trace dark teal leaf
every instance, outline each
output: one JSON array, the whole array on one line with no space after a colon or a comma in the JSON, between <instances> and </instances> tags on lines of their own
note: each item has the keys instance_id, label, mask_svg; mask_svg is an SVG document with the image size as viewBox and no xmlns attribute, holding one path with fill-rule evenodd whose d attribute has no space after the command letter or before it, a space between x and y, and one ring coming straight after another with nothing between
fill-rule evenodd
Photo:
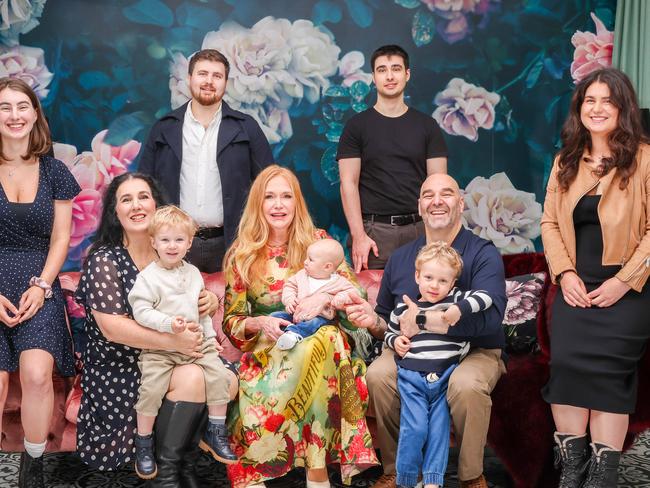
<instances>
[{"instance_id":1,"label":"dark teal leaf","mask_svg":"<svg viewBox=\"0 0 650 488\"><path fill-rule=\"evenodd\" d=\"M604 23L605 27L611 30L614 26L614 15L611 9L607 7L599 7L595 9L594 14Z\"/></svg>"},{"instance_id":2,"label":"dark teal leaf","mask_svg":"<svg viewBox=\"0 0 650 488\"><path fill-rule=\"evenodd\" d=\"M106 87L111 84L111 79L106 73L99 71L89 71L82 73L79 77L79 83L84 89L89 90Z\"/></svg>"},{"instance_id":3,"label":"dark teal leaf","mask_svg":"<svg viewBox=\"0 0 650 488\"><path fill-rule=\"evenodd\" d=\"M221 22L218 12L216 10L201 6L195 5L189 2L183 2L176 10L176 20L179 25L184 26L191 27L204 32L217 29Z\"/></svg>"},{"instance_id":4,"label":"dark teal leaf","mask_svg":"<svg viewBox=\"0 0 650 488\"><path fill-rule=\"evenodd\" d=\"M342 8L337 4L328 0L322 0L314 4L312 11L312 20L316 25L320 25L326 22L337 23L341 21L342 17Z\"/></svg>"},{"instance_id":5,"label":"dark teal leaf","mask_svg":"<svg viewBox=\"0 0 650 488\"><path fill-rule=\"evenodd\" d=\"M556 113L556 106L560 100L564 97L564 93L563 95L559 95L553 98L546 108L544 113L545 117L545 120L550 123L553 119Z\"/></svg>"},{"instance_id":6,"label":"dark teal leaf","mask_svg":"<svg viewBox=\"0 0 650 488\"><path fill-rule=\"evenodd\" d=\"M420 0L395 0L395 3L401 6L409 9L413 9L416 8L421 5L421 4Z\"/></svg>"},{"instance_id":7,"label":"dark teal leaf","mask_svg":"<svg viewBox=\"0 0 650 488\"><path fill-rule=\"evenodd\" d=\"M134 112L134 113L123 115L115 119L109 126L104 142L113 146L120 146L124 144L129 140L134 138L138 133L138 132L144 128L145 116L144 112Z\"/></svg>"},{"instance_id":8,"label":"dark teal leaf","mask_svg":"<svg viewBox=\"0 0 650 488\"><path fill-rule=\"evenodd\" d=\"M163 27L171 27L173 23L174 19L173 13L169 7L159 0L139 0L139 1L122 9L124 16L133 22L141 24L148 24Z\"/></svg>"},{"instance_id":9,"label":"dark teal leaf","mask_svg":"<svg viewBox=\"0 0 650 488\"><path fill-rule=\"evenodd\" d=\"M111 101L111 109L115 112L119 112L126 104L128 100L128 95L127 93L123 93L114 97Z\"/></svg>"},{"instance_id":10,"label":"dark teal leaf","mask_svg":"<svg viewBox=\"0 0 650 488\"><path fill-rule=\"evenodd\" d=\"M373 20L373 12L371 8L366 4L364 0L346 0L346 4L351 17L355 23L359 26L363 28L367 28L372 24Z\"/></svg>"},{"instance_id":11,"label":"dark teal leaf","mask_svg":"<svg viewBox=\"0 0 650 488\"><path fill-rule=\"evenodd\" d=\"M332 85L325 91L324 95L330 97L346 97L346 99L349 95L349 91L346 87L339 85Z\"/></svg>"},{"instance_id":12,"label":"dark teal leaf","mask_svg":"<svg viewBox=\"0 0 650 488\"><path fill-rule=\"evenodd\" d=\"M537 82L544 67L544 64L541 59L534 64L528 72L526 79L525 84L528 89L532 88Z\"/></svg>"},{"instance_id":13,"label":"dark teal leaf","mask_svg":"<svg viewBox=\"0 0 650 488\"><path fill-rule=\"evenodd\" d=\"M321 170L323 174L328 181L333 184L339 182L339 168L336 159L337 145L330 145L323 154L321 158Z\"/></svg>"},{"instance_id":14,"label":"dark teal leaf","mask_svg":"<svg viewBox=\"0 0 650 488\"><path fill-rule=\"evenodd\" d=\"M546 70L554 79L558 80L562 78L564 74L564 71L561 64L553 57L548 57L544 59L544 66Z\"/></svg>"},{"instance_id":15,"label":"dark teal leaf","mask_svg":"<svg viewBox=\"0 0 650 488\"><path fill-rule=\"evenodd\" d=\"M413 17L412 28L411 32L414 43L419 47L428 44L432 41L435 30L435 20L432 13L424 10L418 10Z\"/></svg>"}]
</instances>

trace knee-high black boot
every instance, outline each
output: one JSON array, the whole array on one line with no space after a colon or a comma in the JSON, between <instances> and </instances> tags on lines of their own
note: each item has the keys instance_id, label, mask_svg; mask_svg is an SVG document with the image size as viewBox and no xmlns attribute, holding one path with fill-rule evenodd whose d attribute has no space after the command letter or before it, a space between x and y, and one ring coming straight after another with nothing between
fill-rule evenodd
<instances>
[{"instance_id":1,"label":"knee-high black boot","mask_svg":"<svg viewBox=\"0 0 650 488\"><path fill-rule=\"evenodd\" d=\"M193 435L188 444L186 452L181 462L179 474L182 488L201 488L205 485L200 482L196 475L196 469L198 460L203 452L199 447L199 443L206 428L208 420L207 409L203 404L195 404L200 406L195 416L196 422L192 429Z\"/></svg>"},{"instance_id":2,"label":"knee-high black boot","mask_svg":"<svg viewBox=\"0 0 650 488\"><path fill-rule=\"evenodd\" d=\"M156 456L158 467L158 475L148 484L152 488L181 488L180 473L181 463L186 452L188 445L194 434L197 418L201 416L205 408L205 403L200 403L179 401L173 402L165 398L159 411L155 426L156 448Z\"/></svg>"},{"instance_id":3,"label":"knee-high black boot","mask_svg":"<svg viewBox=\"0 0 650 488\"><path fill-rule=\"evenodd\" d=\"M43 456L36 458L31 457L26 451L21 454L19 473L19 488L44 488L43 469Z\"/></svg>"}]
</instances>

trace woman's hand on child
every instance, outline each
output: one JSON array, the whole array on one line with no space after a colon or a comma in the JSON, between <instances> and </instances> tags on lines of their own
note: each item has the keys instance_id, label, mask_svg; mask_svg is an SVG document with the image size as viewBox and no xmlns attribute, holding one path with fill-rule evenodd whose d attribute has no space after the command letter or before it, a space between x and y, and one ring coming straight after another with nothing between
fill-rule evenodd
<instances>
[{"instance_id":1,"label":"woman's hand on child","mask_svg":"<svg viewBox=\"0 0 650 488\"><path fill-rule=\"evenodd\" d=\"M403 335L401 335L396 338L394 342L394 346L395 350L400 357L402 357L410 350L411 344L410 339Z\"/></svg>"},{"instance_id":2,"label":"woman's hand on child","mask_svg":"<svg viewBox=\"0 0 650 488\"><path fill-rule=\"evenodd\" d=\"M255 318L262 320L261 325L261 330L267 337L273 341L277 341L277 340L284 332L281 326L287 326L292 324L287 320L276 317L264 316Z\"/></svg>"},{"instance_id":3,"label":"woman's hand on child","mask_svg":"<svg viewBox=\"0 0 650 488\"><path fill-rule=\"evenodd\" d=\"M20 317L18 309L11 303L11 301L2 295L0 295L0 322L4 323L7 327L13 327L17 325L20 321ZM9 313L14 314L10 317Z\"/></svg>"},{"instance_id":4,"label":"woman's hand on child","mask_svg":"<svg viewBox=\"0 0 650 488\"><path fill-rule=\"evenodd\" d=\"M186 322L186 329L174 337L174 346L177 351L188 356L199 358L203 357L201 351L203 347L203 334L201 326L193 322Z\"/></svg>"},{"instance_id":5,"label":"woman's hand on child","mask_svg":"<svg viewBox=\"0 0 650 488\"><path fill-rule=\"evenodd\" d=\"M172 319L171 327L173 333L178 334L182 332L186 329L186 321L184 317L177 316Z\"/></svg>"},{"instance_id":6,"label":"woman's hand on child","mask_svg":"<svg viewBox=\"0 0 650 488\"><path fill-rule=\"evenodd\" d=\"M212 317L216 312L219 308L219 298L212 292L204 288L199 294L198 307L199 315L201 316L208 315Z\"/></svg>"},{"instance_id":7,"label":"woman's hand on child","mask_svg":"<svg viewBox=\"0 0 650 488\"><path fill-rule=\"evenodd\" d=\"M331 297L327 294L323 293L316 293L301 300L293 313L295 321L304 321L312 319L321 313L327 305L329 305L331 301Z\"/></svg>"},{"instance_id":8,"label":"woman's hand on child","mask_svg":"<svg viewBox=\"0 0 650 488\"><path fill-rule=\"evenodd\" d=\"M43 306L45 299L45 290L35 285L29 287L23 294L20 300L18 312L19 318L19 322L24 322L32 318Z\"/></svg>"}]
</instances>

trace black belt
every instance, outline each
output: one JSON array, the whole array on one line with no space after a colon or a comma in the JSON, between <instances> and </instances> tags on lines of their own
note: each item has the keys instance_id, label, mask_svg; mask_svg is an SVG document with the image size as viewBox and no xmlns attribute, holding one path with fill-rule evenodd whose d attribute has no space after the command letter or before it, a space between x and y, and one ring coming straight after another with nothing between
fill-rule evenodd
<instances>
[{"instance_id":1,"label":"black belt","mask_svg":"<svg viewBox=\"0 0 650 488\"><path fill-rule=\"evenodd\" d=\"M388 224L395 226L401 226L416 223L422 220L421 216L417 214L389 215L363 214L362 216L364 220L368 220L372 222L376 222Z\"/></svg>"},{"instance_id":2,"label":"black belt","mask_svg":"<svg viewBox=\"0 0 650 488\"><path fill-rule=\"evenodd\" d=\"M220 237L224 235L224 230L223 226L221 227L202 227L195 233L195 237L205 240L213 238Z\"/></svg>"}]
</instances>

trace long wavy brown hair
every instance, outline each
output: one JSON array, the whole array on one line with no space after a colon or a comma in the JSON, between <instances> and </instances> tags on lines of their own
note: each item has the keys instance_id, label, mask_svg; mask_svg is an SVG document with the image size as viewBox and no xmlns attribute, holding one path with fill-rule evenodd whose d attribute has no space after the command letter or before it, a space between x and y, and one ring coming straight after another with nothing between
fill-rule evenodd
<instances>
[{"instance_id":1,"label":"long wavy brown hair","mask_svg":"<svg viewBox=\"0 0 650 488\"><path fill-rule=\"evenodd\" d=\"M295 202L295 215L288 229L287 256L289 268L293 273L302 267L306 254L307 247L315 241L315 228L309 212L297 178L289 169L275 165L271 165L264 169L256 178L253 183L239 224L237 237L224 258L224 270L231 270L235 265L245 285L249 286L257 279L261 278L267 258L267 252L266 247L270 233L269 225L263 213L263 204L267 185L274 177L283 177L288 183L291 188Z\"/></svg>"},{"instance_id":2,"label":"long wavy brown hair","mask_svg":"<svg viewBox=\"0 0 650 488\"><path fill-rule=\"evenodd\" d=\"M580 113L587 89L595 82L605 83L610 91L610 102L619 110L617 127L607 136L611 157L602 159L603 167L599 172L599 176L605 175L615 168L620 176L620 188L624 190L636 168L636 155L640 142L646 142L643 131L639 106L634 88L628 77L622 71L612 68L605 68L590 73L578 83L573 94L568 115L561 132L562 147L558 155L558 181L561 190L566 191L576 177L580 162L586 149L591 154L592 142L590 133L582 123Z\"/></svg>"}]
</instances>

